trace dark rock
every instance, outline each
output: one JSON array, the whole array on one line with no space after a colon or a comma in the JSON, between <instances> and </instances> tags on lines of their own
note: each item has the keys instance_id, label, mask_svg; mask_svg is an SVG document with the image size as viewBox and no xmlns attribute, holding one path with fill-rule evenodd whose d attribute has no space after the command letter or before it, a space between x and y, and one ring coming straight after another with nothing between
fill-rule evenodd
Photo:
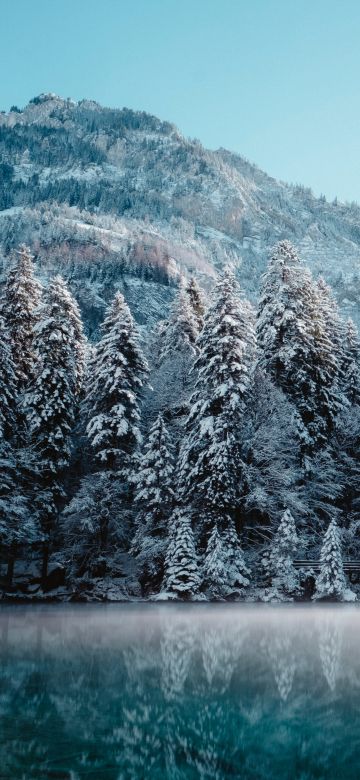
<instances>
[{"instance_id":1,"label":"dark rock","mask_svg":"<svg viewBox=\"0 0 360 780\"><path fill-rule=\"evenodd\" d=\"M44 589L45 592L61 587L65 584L65 578L66 572L64 567L60 564L55 564L49 571L46 581Z\"/></svg>"}]
</instances>

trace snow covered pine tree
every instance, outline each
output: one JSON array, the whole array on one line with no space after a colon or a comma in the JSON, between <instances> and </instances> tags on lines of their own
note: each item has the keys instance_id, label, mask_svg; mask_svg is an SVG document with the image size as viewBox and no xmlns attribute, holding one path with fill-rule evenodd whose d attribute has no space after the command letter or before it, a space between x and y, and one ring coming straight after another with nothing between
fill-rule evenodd
<instances>
[{"instance_id":1,"label":"snow covered pine tree","mask_svg":"<svg viewBox=\"0 0 360 780\"><path fill-rule=\"evenodd\" d=\"M325 446L337 415L342 407L339 395L339 381L340 365L339 356L334 353L334 342L324 314L323 296L313 281L309 270L303 266L290 242L282 241L276 246L264 277L259 305L257 328L259 352L259 365L294 404L299 415L299 436L304 457Z\"/></svg>"},{"instance_id":2,"label":"snow covered pine tree","mask_svg":"<svg viewBox=\"0 0 360 780\"><path fill-rule=\"evenodd\" d=\"M198 592L201 582L190 517L182 509L176 509L173 514L170 520L171 533L165 559L165 572L162 589L161 597L178 598L188 600L195 596Z\"/></svg>"},{"instance_id":3,"label":"snow covered pine tree","mask_svg":"<svg viewBox=\"0 0 360 780\"><path fill-rule=\"evenodd\" d=\"M60 503L64 496L62 480L70 459L70 436L74 420L75 402L75 380L76 376L73 333L64 305L64 286L62 278L56 277L49 284L39 311L39 320L34 329L37 360L33 371L34 378L26 397L27 417L30 439L35 451L37 462L37 500L41 524L44 535L44 549L42 573L42 583L46 581L50 542L56 516Z\"/></svg>"},{"instance_id":4,"label":"snow covered pine tree","mask_svg":"<svg viewBox=\"0 0 360 780\"><path fill-rule=\"evenodd\" d=\"M83 385L87 351L87 343L84 334L83 326L80 311L77 302L71 293L66 283L62 277L58 275L56 278L58 295L61 302L62 309L69 325L69 331L71 334L71 341L74 358L73 367L74 365L74 391L77 398L81 395Z\"/></svg>"},{"instance_id":5,"label":"snow covered pine tree","mask_svg":"<svg viewBox=\"0 0 360 780\"><path fill-rule=\"evenodd\" d=\"M342 556L340 530L334 518L330 523L324 537L320 558L321 566L320 572L316 580L314 599L325 599L345 601L354 601L356 597L347 584L344 572Z\"/></svg>"},{"instance_id":6,"label":"snow covered pine tree","mask_svg":"<svg viewBox=\"0 0 360 780\"><path fill-rule=\"evenodd\" d=\"M160 322L154 333L156 341L153 346L159 355L155 363L150 379L152 389L148 396L150 416L156 416L160 411L166 415L170 431L175 441L182 437L183 421L188 412L188 405L194 382L194 376L191 371L197 352L195 344L199 334L199 313L193 307L182 281L170 310L169 320Z\"/></svg>"},{"instance_id":7,"label":"snow covered pine tree","mask_svg":"<svg viewBox=\"0 0 360 780\"><path fill-rule=\"evenodd\" d=\"M200 334L203 328L206 305L205 301L205 297L196 279L192 275L185 286L185 290L188 296L192 310L196 320L198 335Z\"/></svg>"},{"instance_id":8,"label":"snow covered pine tree","mask_svg":"<svg viewBox=\"0 0 360 780\"><path fill-rule=\"evenodd\" d=\"M96 577L104 577L109 571L113 576L116 568L115 558L119 549L123 551L128 547L131 530L127 515L124 509L124 498L121 484L112 470L104 470L83 476L78 490L64 510L61 517L61 532L64 549L70 564L68 579L72 586L76 584L76 578L85 576Z\"/></svg>"},{"instance_id":9,"label":"snow covered pine tree","mask_svg":"<svg viewBox=\"0 0 360 780\"><path fill-rule=\"evenodd\" d=\"M223 539L218 532L217 525L215 524L209 538L203 565L203 580L205 585L205 589L211 597L226 597L232 593L237 589L241 589L249 585L249 569L246 567L238 536L233 523L229 518L228 526Z\"/></svg>"},{"instance_id":10,"label":"snow covered pine tree","mask_svg":"<svg viewBox=\"0 0 360 780\"><path fill-rule=\"evenodd\" d=\"M221 536L229 526L230 519L234 517L238 508L239 488L241 481L241 457L238 436L245 405L245 396L249 385L250 369L254 348L254 334L249 312L249 306L241 297L239 288L232 270L228 268L215 287L213 300L205 316L204 328L198 340L199 355L195 363L196 381L191 410L186 425L185 437L180 452L179 499L196 520L195 534L201 548L205 550L208 538L216 523Z\"/></svg>"},{"instance_id":11,"label":"snow covered pine tree","mask_svg":"<svg viewBox=\"0 0 360 780\"><path fill-rule=\"evenodd\" d=\"M270 545L263 558L263 567L267 576L270 580L275 597L287 596L287 597L295 595L299 588L299 579L298 574L293 564L294 556L299 544L299 542L294 519L289 510L286 510L282 516L279 525Z\"/></svg>"},{"instance_id":12,"label":"snow covered pine tree","mask_svg":"<svg viewBox=\"0 0 360 780\"><path fill-rule=\"evenodd\" d=\"M17 390L20 394L26 389L33 375L33 370L36 357L34 346L34 327L38 320L38 308L41 297L41 286L34 275L33 259L27 247L21 246L20 251L16 253L15 261L9 270L6 278L3 308L3 314L10 337L12 357L16 374Z\"/></svg>"},{"instance_id":13,"label":"snow covered pine tree","mask_svg":"<svg viewBox=\"0 0 360 780\"><path fill-rule=\"evenodd\" d=\"M348 318L346 325L345 350L344 383L344 392L351 405L360 406L360 344L358 331L352 319Z\"/></svg>"},{"instance_id":14,"label":"snow covered pine tree","mask_svg":"<svg viewBox=\"0 0 360 780\"><path fill-rule=\"evenodd\" d=\"M94 352L89 364L88 379L84 408L88 419L87 434L98 464L104 468L117 469L124 480L128 480L133 468L133 454L141 441L139 399L148 371L148 366L139 344L139 335L129 308L122 294L118 292L108 310L102 327L103 335Z\"/></svg>"},{"instance_id":15,"label":"snow covered pine tree","mask_svg":"<svg viewBox=\"0 0 360 780\"><path fill-rule=\"evenodd\" d=\"M139 578L144 590L158 591L162 581L164 572L164 560L169 531L168 525L174 501L173 481L174 469L171 441L164 422L163 416L159 414L155 422L151 428L145 450L136 466L133 481L136 487L135 502L137 509L137 515L135 525L136 531L132 547L134 552L138 559L140 572Z\"/></svg>"},{"instance_id":16,"label":"snow covered pine tree","mask_svg":"<svg viewBox=\"0 0 360 780\"><path fill-rule=\"evenodd\" d=\"M3 318L0 316L0 546L7 560L7 570L6 583L9 588L12 583L16 555L19 544L30 545L38 536L38 530L27 501L21 481L19 464L17 458L16 442L18 437L17 398L17 379L12 356L9 336Z\"/></svg>"}]
</instances>

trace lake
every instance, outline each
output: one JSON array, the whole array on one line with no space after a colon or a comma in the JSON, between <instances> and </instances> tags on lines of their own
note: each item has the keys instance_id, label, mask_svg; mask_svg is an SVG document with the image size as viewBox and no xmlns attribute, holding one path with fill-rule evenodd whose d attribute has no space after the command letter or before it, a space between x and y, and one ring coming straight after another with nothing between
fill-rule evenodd
<instances>
[{"instance_id":1,"label":"lake","mask_svg":"<svg viewBox=\"0 0 360 780\"><path fill-rule=\"evenodd\" d=\"M1 678L0 687L0 779L20 780L51 778L125 780L145 778L160 780L240 778L244 780L304 780L360 778L360 611L355 606L185 605L118 605L1 606L0 613Z\"/></svg>"}]
</instances>

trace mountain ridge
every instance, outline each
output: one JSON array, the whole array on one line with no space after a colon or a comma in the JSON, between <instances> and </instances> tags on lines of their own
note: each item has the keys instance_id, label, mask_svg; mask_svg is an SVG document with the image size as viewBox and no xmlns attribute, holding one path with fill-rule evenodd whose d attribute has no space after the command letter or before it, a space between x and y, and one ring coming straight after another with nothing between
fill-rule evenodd
<instances>
[{"instance_id":1,"label":"mountain ridge","mask_svg":"<svg viewBox=\"0 0 360 780\"><path fill-rule=\"evenodd\" d=\"M23 109L0 114L0 240L3 267L12 249L23 240L29 243L43 272L48 275L60 270L68 278L68 265L72 267L72 285L75 292L85 263L94 270L95 258L102 272L110 263L112 280L99 283L96 289L102 308L115 288L142 278L159 285L160 299L166 286L175 284L180 273L195 272L206 287L226 263L232 263L248 296L256 299L260 279L272 246L281 239L291 240L315 275L322 274L333 287L344 314L351 314L359 323L360 279L360 208L357 204L330 203L314 196L309 188L279 182L239 155L225 149L207 150L196 140L186 139L174 125L144 112L127 109L108 109L91 100L74 101L47 92L35 98ZM135 314L141 316L140 296ZM61 247L66 245L66 258L61 257Z\"/></svg>"}]
</instances>

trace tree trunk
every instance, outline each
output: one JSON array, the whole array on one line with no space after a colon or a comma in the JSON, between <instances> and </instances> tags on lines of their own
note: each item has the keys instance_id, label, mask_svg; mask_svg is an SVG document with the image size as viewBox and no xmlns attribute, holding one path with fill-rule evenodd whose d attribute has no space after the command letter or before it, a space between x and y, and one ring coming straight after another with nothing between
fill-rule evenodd
<instances>
[{"instance_id":1,"label":"tree trunk","mask_svg":"<svg viewBox=\"0 0 360 780\"><path fill-rule=\"evenodd\" d=\"M13 579L16 554L16 542L10 548L9 552L7 569L6 580L6 586L11 589L12 585Z\"/></svg>"}]
</instances>

